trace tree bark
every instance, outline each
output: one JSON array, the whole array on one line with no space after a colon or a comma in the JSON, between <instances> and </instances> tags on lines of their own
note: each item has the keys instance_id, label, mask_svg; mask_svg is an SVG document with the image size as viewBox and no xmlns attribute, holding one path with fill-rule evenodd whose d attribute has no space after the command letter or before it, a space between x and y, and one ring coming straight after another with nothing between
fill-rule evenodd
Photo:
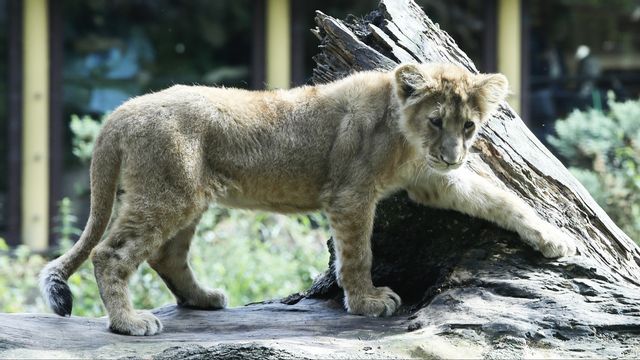
<instances>
[{"instance_id":1,"label":"tree bark","mask_svg":"<svg viewBox=\"0 0 640 360\"><path fill-rule=\"evenodd\" d=\"M436 210L411 203L403 192L379 204L372 241L374 254L373 278L376 285L388 285L403 297L404 304L396 317L377 319L348 315L341 306L342 294L330 269L304 294L294 295L284 300L212 312L182 309L171 306L155 310L166 326L160 336L142 339L111 334L105 329L106 319L59 318L47 315L0 315L0 357L71 357L238 358L351 358L464 357L505 358L542 357L565 358L640 357L640 341L634 336L640 333L640 249L619 229L556 158L531 133L508 104L504 104L480 133L469 167L526 200L543 218L561 227L577 239L580 255L566 259L548 260L522 243L517 235L492 224L451 211ZM477 73L475 66L447 34L431 21L412 0L383 0L378 9L362 19L337 20L318 11L316 35L320 38L322 52L316 56L315 83L331 81L358 70L391 69L399 62L453 62Z\"/></svg>"}]
</instances>

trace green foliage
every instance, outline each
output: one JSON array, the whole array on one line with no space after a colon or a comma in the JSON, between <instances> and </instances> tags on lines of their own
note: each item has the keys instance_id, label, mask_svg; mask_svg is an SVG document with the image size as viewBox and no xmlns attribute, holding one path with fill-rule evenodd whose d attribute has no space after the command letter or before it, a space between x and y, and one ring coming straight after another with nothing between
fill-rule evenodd
<instances>
[{"instance_id":1,"label":"green foliage","mask_svg":"<svg viewBox=\"0 0 640 360\"><path fill-rule=\"evenodd\" d=\"M311 281L325 268L328 262L328 254L323 243L329 237L324 219L314 214L312 217L324 224L322 230L313 230L308 216L296 216L290 217L262 212L253 212L238 210L228 210L212 207L205 215L198 228L196 235L198 243L195 250L191 254L191 265L200 278L208 277L214 287L222 287L227 291L231 306L243 304L267 298L281 297L302 290L310 285Z\"/></svg>"},{"instance_id":2,"label":"green foliage","mask_svg":"<svg viewBox=\"0 0 640 360\"><path fill-rule=\"evenodd\" d=\"M63 248L69 248L73 243L74 239L78 237L81 234L82 230L76 226L77 218L73 212L73 207L70 199L65 196L58 204L58 211L59 215L55 222L56 222L57 226L55 226L53 230L57 237L59 242Z\"/></svg>"},{"instance_id":3,"label":"green foliage","mask_svg":"<svg viewBox=\"0 0 640 360\"><path fill-rule=\"evenodd\" d=\"M69 126L74 136L72 140L72 151L74 155L84 163L88 162L91 157L95 140L103 124L104 119L106 115L99 121L93 119L89 116L80 117L77 115L71 115L71 118Z\"/></svg>"},{"instance_id":4,"label":"green foliage","mask_svg":"<svg viewBox=\"0 0 640 360\"><path fill-rule=\"evenodd\" d=\"M282 297L307 288L314 277L327 267L328 257L325 242L329 236L327 220L318 214L287 216L268 213L219 208L212 206L203 216L194 236L190 253L190 262L198 280L208 287L224 288L229 298L229 306L236 306L267 299ZM31 253L27 247L21 246L11 251L4 241L0 238L0 312L48 312L39 295L37 285L37 274L47 261L43 256ZM136 308L152 308L175 302L174 298L156 273L145 263L131 276L130 283L132 302ZM74 296L73 315L86 316L100 316L105 314L95 281L91 262L87 260L68 282ZM86 117L76 117L72 118L71 127L74 134L74 154L85 161L89 160L94 141L103 122ZM76 226L76 219L72 202L66 198L59 202L59 215L55 229L60 244L58 252L62 253L72 246L80 231Z\"/></svg>"},{"instance_id":5,"label":"green foliage","mask_svg":"<svg viewBox=\"0 0 640 360\"><path fill-rule=\"evenodd\" d=\"M36 254L32 254L28 248L23 245L19 246L12 251L8 246L4 239L0 238L0 312L38 312L44 309L44 303L39 295L37 286L38 272L45 264L45 259L41 256Z\"/></svg>"},{"instance_id":6,"label":"green foliage","mask_svg":"<svg viewBox=\"0 0 640 360\"><path fill-rule=\"evenodd\" d=\"M549 143L554 146L566 162L573 173L589 191L616 223L635 241L640 242L640 101L617 102L610 94L608 102L609 111L596 110L574 111L565 119L557 121L555 127L557 135L548 138Z\"/></svg>"}]
</instances>

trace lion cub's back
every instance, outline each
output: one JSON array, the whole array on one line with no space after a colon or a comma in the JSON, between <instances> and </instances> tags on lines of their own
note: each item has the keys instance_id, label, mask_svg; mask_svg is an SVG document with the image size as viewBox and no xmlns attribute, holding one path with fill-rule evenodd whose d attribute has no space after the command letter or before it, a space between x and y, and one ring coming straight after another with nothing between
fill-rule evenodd
<instances>
[{"instance_id":1,"label":"lion cub's back","mask_svg":"<svg viewBox=\"0 0 640 360\"><path fill-rule=\"evenodd\" d=\"M160 92L132 99L115 111L106 125L121 133L123 150L130 155L126 168L127 178L133 182L137 179L146 181L151 177L175 178L179 181L188 181L192 186L224 188L229 197L223 201L232 206L253 207L282 211L316 208L320 189L326 180L328 155L330 149L333 127L313 117L301 114L296 107L295 91L258 91L192 86L175 86ZM316 126L311 126L306 122L313 122Z\"/></svg>"}]
</instances>

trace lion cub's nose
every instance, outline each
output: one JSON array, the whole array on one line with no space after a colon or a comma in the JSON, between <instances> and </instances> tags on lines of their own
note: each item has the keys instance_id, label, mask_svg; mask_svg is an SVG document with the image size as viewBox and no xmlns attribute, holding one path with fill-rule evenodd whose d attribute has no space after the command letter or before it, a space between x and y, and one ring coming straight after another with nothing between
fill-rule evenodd
<instances>
[{"instance_id":1,"label":"lion cub's nose","mask_svg":"<svg viewBox=\"0 0 640 360\"><path fill-rule=\"evenodd\" d=\"M457 162L451 161L449 161L451 160L446 158L442 155L440 155L440 160L444 162L445 164L449 165L453 165Z\"/></svg>"},{"instance_id":2,"label":"lion cub's nose","mask_svg":"<svg viewBox=\"0 0 640 360\"><path fill-rule=\"evenodd\" d=\"M449 165L453 165L459 163L462 159L461 160L461 156L458 152L452 151L446 151L445 149L441 149L440 160Z\"/></svg>"}]
</instances>

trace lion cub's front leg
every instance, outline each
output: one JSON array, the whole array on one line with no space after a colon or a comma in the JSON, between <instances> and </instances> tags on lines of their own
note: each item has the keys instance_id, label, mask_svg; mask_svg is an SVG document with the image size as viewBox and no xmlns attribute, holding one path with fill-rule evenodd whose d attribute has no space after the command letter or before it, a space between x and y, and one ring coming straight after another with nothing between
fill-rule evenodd
<instances>
[{"instance_id":1,"label":"lion cub's front leg","mask_svg":"<svg viewBox=\"0 0 640 360\"><path fill-rule=\"evenodd\" d=\"M420 186L415 186L408 189L410 197L415 201L436 207L455 210L480 218L491 221L504 228L517 232L524 241L540 252L546 257L553 258L574 255L576 251L576 247L572 238L567 235L555 226L540 218L534 210L521 199L511 193L499 188L480 176L467 170L462 170L453 174L428 176Z\"/></svg>"},{"instance_id":2,"label":"lion cub's front leg","mask_svg":"<svg viewBox=\"0 0 640 360\"><path fill-rule=\"evenodd\" d=\"M336 276L345 293L345 305L349 313L371 316L391 316L400 305L401 301L399 296L388 287L374 287L371 278L372 254L370 240L376 203L367 201L360 196L355 194L351 196L347 196L335 202L333 206L327 211L333 233L336 258Z\"/></svg>"}]
</instances>

